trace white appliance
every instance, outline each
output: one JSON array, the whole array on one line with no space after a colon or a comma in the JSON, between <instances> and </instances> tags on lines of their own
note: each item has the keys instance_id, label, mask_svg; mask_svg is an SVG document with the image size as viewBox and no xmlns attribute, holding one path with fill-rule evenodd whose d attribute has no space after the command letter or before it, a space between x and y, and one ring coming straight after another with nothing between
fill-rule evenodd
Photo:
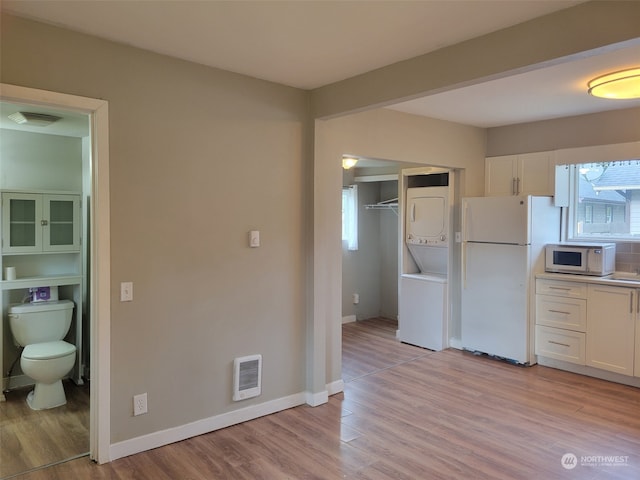
<instances>
[{"instance_id":1,"label":"white appliance","mask_svg":"<svg viewBox=\"0 0 640 480\"><path fill-rule=\"evenodd\" d=\"M448 346L448 330L447 326L448 310L447 276L434 274L402 274L401 279L401 293L399 308L399 331L398 335L401 342L407 343L437 351L442 350Z\"/></svg>"},{"instance_id":2,"label":"white appliance","mask_svg":"<svg viewBox=\"0 0 640 480\"><path fill-rule=\"evenodd\" d=\"M545 269L549 272L557 272L599 276L609 275L615 271L615 263L616 243L563 243L561 244L550 244L545 247Z\"/></svg>"},{"instance_id":3,"label":"white appliance","mask_svg":"<svg viewBox=\"0 0 640 480\"><path fill-rule=\"evenodd\" d=\"M434 273L440 275L447 275L448 263L449 229L450 220L449 207L449 186L435 186L432 187L408 188L406 194L405 225L406 245L421 273Z\"/></svg>"},{"instance_id":4,"label":"white appliance","mask_svg":"<svg viewBox=\"0 0 640 480\"><path fill-rule=\"evenodd\" d=\"M450 211L449 204L449 172L429 175L420 175L413 179L428 184L432 183L436 185L407 188L404 219L405 244L419 271L404 272L400 279L399 318L398 338L402 342L438 351L448 347L448 272Z\"/></svg>"},{"instance_id":5,"label":"white appliance","mask_svg":"<svg viewBox=\"0 0 640 480\"><path fill-rule=\"evenodd\" d=\"M463 349L488 354L520 364L536 364L534 352L535 284L535 274L545 271L544 252L545 244L560 241L560 209L553 206L552 197L516 196L502 197L475 197L462 199L463 243L462 301L461 312L461 340Z\"/></svg>"}]
</instances>

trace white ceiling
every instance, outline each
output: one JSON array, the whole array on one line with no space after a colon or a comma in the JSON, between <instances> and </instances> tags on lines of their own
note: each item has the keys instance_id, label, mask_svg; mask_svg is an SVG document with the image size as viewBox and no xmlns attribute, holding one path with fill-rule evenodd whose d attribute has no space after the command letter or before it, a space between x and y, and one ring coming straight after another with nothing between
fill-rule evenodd
<instances>
[{"instance_id":1,"label":"white ceiling","mask_svg":"<svg viewBox=\"0 0 640 480\"><path fill-rule=\"evenodd\" d=\"M4 11L183 59L303 89L312 89L563 9L584 2L576 0L541 1L537 0L351 1L294 1L136 0L123 1L89 0L76 1L56 0L3 0L2 7ZM606 71L640 64L640 41L609 53L426 97L392 107L407 112L482 127L489 127L622 108L640 106L640 101L609 101L596 99L585 94L586 81Z\"/></svg>"}]
</instances>

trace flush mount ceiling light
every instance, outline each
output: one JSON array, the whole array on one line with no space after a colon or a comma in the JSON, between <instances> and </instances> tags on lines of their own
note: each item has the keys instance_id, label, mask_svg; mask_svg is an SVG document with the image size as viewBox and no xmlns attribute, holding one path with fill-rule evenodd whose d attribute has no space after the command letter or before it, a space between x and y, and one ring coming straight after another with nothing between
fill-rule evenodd
<instances>
[{"instance_id":1,"label":"flush mount ceiling light","mask_svg":"<svg viewBox=\"0 0 640 480\"><path fill-rule=\"evenodd\" d=\"M7 117L18 124L22 125L26 125L44 127L48 126L62 118L54 115L40 113L28 112L15 112Z\"/></svg>"},{"instance_id":2,"label":"flush mount ceiling light","mask_svg":"<svg viewBox=\"0 0 640 480\"><path fill-rule=\"evenodd\" d=\"M358 159L354 157L344 156L343 155L342 164L343 169L347 170L353 167L357 164L358 160Z\"/></svg>"},{"instance_id":3,"label":"flush mount ceiling light","mask_svg":"<svg viewBox=\"0 0 640 480\"><path fill-rule=\"evenodd\" d=\"M607 74L595 78L588 83L588 93L597 97L612 99L629 99L640 98L640 67L628 69Z\"/></svg>"}]
</instances>

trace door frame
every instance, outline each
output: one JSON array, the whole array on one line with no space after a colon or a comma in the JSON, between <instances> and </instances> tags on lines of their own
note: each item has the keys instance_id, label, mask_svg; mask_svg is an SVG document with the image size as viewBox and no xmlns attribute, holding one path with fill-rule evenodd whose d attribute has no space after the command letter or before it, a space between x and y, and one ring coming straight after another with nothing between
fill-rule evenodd
<instances>
[{"instance_id":1,"label":"door frame","mask_svg":"<svg viewBox=\"0 0 640 480\"><path fill-rule=\"evenodd\" d=\"M90 353L90 361L92 377L90 392L90 458L101 464L110 461L110 322L110 215L108 101L0 83L0 101L23 103L49 107L88 115L90 122L91 152L91 184L92 194L90 222Z\"/></svg>"}]
</instances>

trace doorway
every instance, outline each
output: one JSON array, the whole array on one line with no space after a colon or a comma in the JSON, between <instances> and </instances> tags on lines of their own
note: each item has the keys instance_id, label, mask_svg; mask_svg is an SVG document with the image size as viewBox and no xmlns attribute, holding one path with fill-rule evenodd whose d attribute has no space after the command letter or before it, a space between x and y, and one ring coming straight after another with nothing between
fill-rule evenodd
<instances>
[{"instance_id":1,"label":"doorway","mask_svg":"<svg viewBox=\"0 0 640 480\"><path fill-rule=\"evenodd\" d=\"M86 148L87 188L90 194L84 217L88 219L86 235L88 239L84 249L87 253L86 268L88 314L89 318L87 325L88 334L86 344L90 352L86 360L91 369L91 385L89 397L89 428L88 441L83 453L100 463L109 462L110 427L109 423L110 413L109 409L110 387L109 369L110 359L110 260L108 122L108 105L105 101L33 89L5 84L1 84L0 102L24 105L37 109L47 109L85 118L88 124L89 138ZM3 328L3 346L11 334ZM12 286L3 282L2 286L8 289ZM31 465L36 468L42 465Z\"/></svg>"},{"instance_id":2,"label":"doorway","mask_svg":"<svg viewBox=\"0 0 640 480\"><path fill-rule=\"evenodd\" d=\"M353 230L357 231L357 242L350 241L344 237L349 235L350 228L344 226L349 212L343 196L342 292L342 318L344 324L378 318L386 319L397 324L398 306L398 252L399 230L398 205L398 175L404 165L398 162L364 158L359 158L355 167L343 170L343 189L350 189L349 194L356 193L357 213Z\"/></svg>"}]
</instances>

